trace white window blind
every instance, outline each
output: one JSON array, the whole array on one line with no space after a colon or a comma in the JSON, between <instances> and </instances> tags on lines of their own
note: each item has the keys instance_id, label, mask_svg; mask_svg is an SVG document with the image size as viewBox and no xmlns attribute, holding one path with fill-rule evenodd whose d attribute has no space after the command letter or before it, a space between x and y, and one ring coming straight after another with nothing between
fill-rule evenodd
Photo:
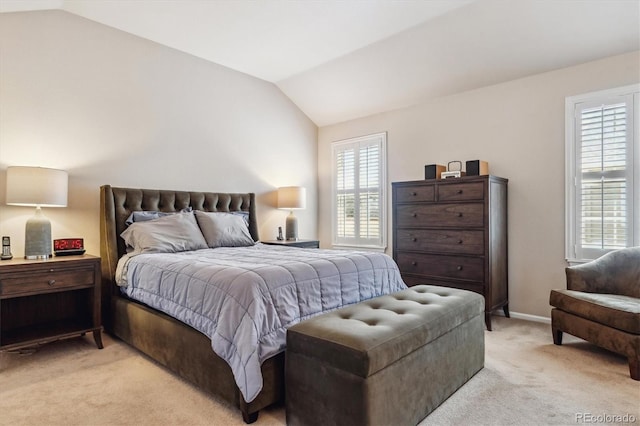
<instances>
[{"instance_id":1,"label":"white window blind","mask_svg":"<svg viewBox=\"0 0 640 426\"><path fill-rule=\"evenodd\" d=\"M384 248L386 238L384 206L386 178L385 173L386 133L381 133L332 143L333 173L333 244L339 246L346 246L380 248Z\"/></svg>"},{"instance_id":2,"label":"white window blind","mask_svg":"<svg viewBox=\"0 0 640 426\"><path fill-rule=\"evenodd\" d=\"M626 90L619 94L612 93L587 95L579 99L568 99L567 110L571 107L572 115L570 124L573 129L571 140L567 140L571 174L568 192L572 198L569 203L567 222L571 228L568 240L567 257L572 260L583 260L594 259L611 250L637 245L638 208L637 183L637 174L640 169L637 164L637 153L633 151L637 141L634 118L638 95Z\"/></svg>"}]
</instances>

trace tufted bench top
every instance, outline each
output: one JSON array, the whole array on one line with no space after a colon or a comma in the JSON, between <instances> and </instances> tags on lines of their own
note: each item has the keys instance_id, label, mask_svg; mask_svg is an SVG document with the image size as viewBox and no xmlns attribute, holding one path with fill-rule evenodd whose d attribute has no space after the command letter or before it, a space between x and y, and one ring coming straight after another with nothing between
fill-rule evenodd
<instances>
[{"instance_id":1,"label":"tufted bench top","mask_svg":"<svg viewBox=\"0 0 640 426\"><path fill-rule=\"evenodd\" d=\"M365 378L373 374L484 312L484 300L481 295L468 291L444 287L425 285L417 285L402 291L378 297L339 309L307 320L290 327L287 332L287 350L313 358L325 360L335 367Z\"/></svg>"}]
</instances>

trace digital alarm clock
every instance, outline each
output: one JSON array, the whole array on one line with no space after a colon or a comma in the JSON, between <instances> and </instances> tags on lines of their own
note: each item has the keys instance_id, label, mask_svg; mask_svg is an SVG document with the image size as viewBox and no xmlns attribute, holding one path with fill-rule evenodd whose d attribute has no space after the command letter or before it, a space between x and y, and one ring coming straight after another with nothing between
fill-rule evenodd
<instances>
[{"instance_id":1,"label":"digital alarm clock","mask_svg":"<svg viewBox=\"0 0 640 426\"><path fill-rule=\"evenodd\" d=\"M83 238L64 238L62 239L54 239L53 243L54 245L54 251L55 255L59 256L68 255L80 255L85 253Z\"/></svg>"}]
</instances>

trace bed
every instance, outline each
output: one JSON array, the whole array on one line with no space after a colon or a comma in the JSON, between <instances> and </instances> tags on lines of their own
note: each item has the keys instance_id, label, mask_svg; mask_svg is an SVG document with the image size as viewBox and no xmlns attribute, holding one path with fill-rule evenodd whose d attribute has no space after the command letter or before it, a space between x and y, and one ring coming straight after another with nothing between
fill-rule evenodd
<instances>
[{"instance_id":1,"label":"bed","mask_svg":"<svg viewBox=\"0 0 640 426\"><path fill-rule=\"evenodd\" d=\"M252 243L259 241L254 193L239 194L119 188L103 185L100 190L101 198L100 233L101 237L103 322L107 331L139 350L192 384L238 407L246 424L257 420L259 410L284 398L284 336L287 327L306 318L342 305L398 290L404 287L395 263L386 256L378 254L354 254L349 258L337 251L275 247ZM176 254L140 253L131 257L131 241L127 221L134 212L152 212L173 213L172 217L191 217L189 210L199 215L224 216L239 214L245 219L251 246L237 248L197 246L197 250L182 251ZM232 286L218 283L219 277L235 273L246 281L268 281L277 271L277 291L263 283L256 284L255 303L251 300L240 309L242 317L236 321L227 311L213 320L190 317L195 309L189 308L187 317L166 307L166 302L155 300L160 292L145 271L156 271L158 261L167 261L191 281L174 287L194 292L201 287L217 297L201 297L226 306L217 295L224 293L225 300L235 301L246 296L226 292L240 291L245 285L234 275ZM285 276L301 275L301 271L314 272L326 295L327 283L336 282L342 287L336 292L339 302L327 302L322 294L321 306L311 309L313 298L302 291L297 278L285 283ZM330 269L348 263L356 277L355 290L349 290L341 271L336 279ZM259 356L236 355L243 340L254 346ZM269 310L275 305L273 313L249 312L248 306L258 305L264 301L256 299L266 299ZM247 330L262 327L261 323L278 323L272 328L254 338ZM228 329L237 330L229 334L227 348L233 348L233 352L219 346L227 337L208 332ZM245 383L239 364L258 375L259 384L251 375ZM372 272L367 272L365 263L385 264ZM282 301L295 299L297 305L293 307ZM297 312L295 317L287 318L286 310ZM246 317L255 322L243 329ZM374 290L368 290L369 281L375 281ZM124 231L129 243L129 248L121 236ZM166 278L167 272L155 274ZM283 288L290 293L278 293ZM263 341L272 342L263 347ZM144 299L145 290L150 296ZM122 277L129 277L130 284ZM380 269L384 276L378 277Z\"/></svg>"}]
</instances>

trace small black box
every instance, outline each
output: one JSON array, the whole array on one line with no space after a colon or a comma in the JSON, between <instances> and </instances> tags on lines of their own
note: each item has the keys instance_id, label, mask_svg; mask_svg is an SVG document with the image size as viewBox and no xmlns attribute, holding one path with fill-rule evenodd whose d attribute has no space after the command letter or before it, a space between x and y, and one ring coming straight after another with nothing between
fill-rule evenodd
<instances>
[{"instance_id":1,"label":"small black box","mask_svg":"<svg viewBox=\"0 0 640 426\"><path fill-rule=\"evenodd\" d=\"M473 176L488 175L488 164L486 161L476 160L466 161L466 176Z\"/></svg>"},{"instance_id":2,"label":"small black box","mask_svg":"<svg viewBox=\"0 0 640 426\"><path fill-rule=\"evenodd\" d=\"M425 165L425 179L440 179L441 177L441 173L445 171L446 171L446 167L442 165L432 164L430 165Z\"/></svg>"}]
</instances>

